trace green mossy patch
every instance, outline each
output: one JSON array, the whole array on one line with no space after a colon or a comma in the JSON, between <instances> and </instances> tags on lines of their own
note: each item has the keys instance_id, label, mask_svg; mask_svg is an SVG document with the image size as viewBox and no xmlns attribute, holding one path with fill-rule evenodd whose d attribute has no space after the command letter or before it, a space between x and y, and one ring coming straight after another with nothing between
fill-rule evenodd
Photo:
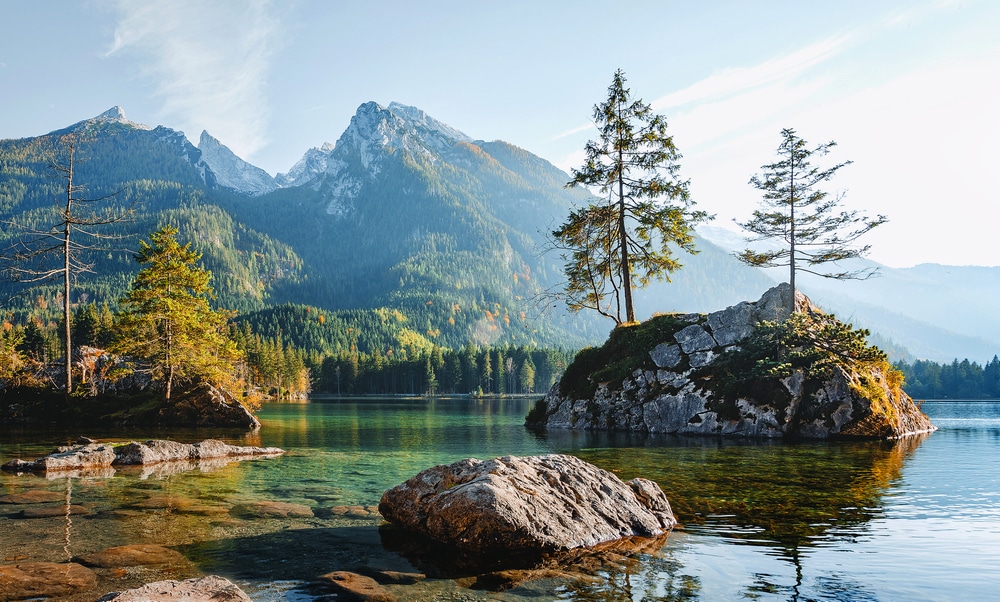
<instances>
[{"instance_id":1,"label":"green mossy patch","mask_svg":"<svg viewBox=\"0 0 1000 602\"><path fill-rule=\"evenodd\" d=\"M599 384L605 382L618 386L637 369L655 369L655 365L649 355L649 351L662 342L674 342L673 335L691 323L681 319L681 314L666 314L653 317L642 323L620 325L612 331L607 341L600 347L589 347L580 351L564 373L560 383L560 393L572 399L592 399Z\"/></svg>"}]
</instances>

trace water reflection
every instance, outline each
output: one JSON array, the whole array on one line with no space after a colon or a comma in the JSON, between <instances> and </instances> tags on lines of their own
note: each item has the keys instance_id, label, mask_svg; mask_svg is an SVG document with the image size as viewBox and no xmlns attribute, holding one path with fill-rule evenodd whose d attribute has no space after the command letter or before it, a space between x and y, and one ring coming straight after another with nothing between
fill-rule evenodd
<instances>
[{"instance_id":1,"label":"water reflection","mask_svg":"<svg viewBox=\"0 0 1000 602\"><path fill-rule=\"evenodd\" d=\"M81 593L81 601L130 584L127 579L180 578L199 573L220 573L239 582L255 600L320 597L307 584L321 573L365 567L437 575L417 585L391 586L400 599L610 600L753 599L896 599L883 589L912 578L911 567L883 563L877 580L864 572L875 557L861 553L901 520L960 520L971 515L986 522L995 519L995 504L985 509L975 501L1000 499L983 464L983 441L996 439L975 426L949 428L946 419L937 434L890 443L838 442L795 444L620 434L527 431L521 424L532 400L374 400L266 406L262 415L265 427L253 435L199 431L135 432L133 438L171 437L188 443L213 436L235 444L282 447L290 451L282 457L179 472L135 469L91 479L0 475L0 496L38 489L61 495L58 506L84 505L90 514L25 520L16 517L21 507L0 507L0 562L57 561L123 544L154 543L178 548L193 564L115 577L110 573L98 575L100 592ZM628 479L640 476L660 482L684 527L650 549L592 555L555 565L477 567L449 573L447 556L409 551L387 541L378 517L335 514L334 507L376 505L382 492L427 467L469 457L551 453L571 453ZM22 435L0 439L0 461L46 453L63 434ZM229 512L235 505L274 501L306 505L316 516L248 518ZM955 483L921 476L931 471L977 470L976 498L951 499ZM924 479L921 491L906 482L908 473ZM910 546L878 559L916 554ZM473 587L507 590L489 594ZM926 577L940 581L943 569ZM984 550L997 538L987 534Z\"/></svg>"}]
</instances>

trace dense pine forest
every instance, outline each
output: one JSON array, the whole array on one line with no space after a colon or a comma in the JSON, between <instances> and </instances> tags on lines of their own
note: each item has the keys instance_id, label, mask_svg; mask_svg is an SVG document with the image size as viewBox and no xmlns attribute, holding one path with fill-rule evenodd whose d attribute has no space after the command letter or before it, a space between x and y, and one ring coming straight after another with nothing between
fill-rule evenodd
<instances>
[{"instance_id":1,"label":"dense pine forest","mask_svg":"<svg viewBox=\"0 0 1000 602\"><path fill-rule=\"evenodd\" d=\"M905 375L904 389L915 399L1000 399L1000 359L995 354L992 359L982 366L967 359L960 361L956 359L949 363L940 364L932 361L916 360L911 363L899 361L896 365Z\"/></svg>"}]
</instances>

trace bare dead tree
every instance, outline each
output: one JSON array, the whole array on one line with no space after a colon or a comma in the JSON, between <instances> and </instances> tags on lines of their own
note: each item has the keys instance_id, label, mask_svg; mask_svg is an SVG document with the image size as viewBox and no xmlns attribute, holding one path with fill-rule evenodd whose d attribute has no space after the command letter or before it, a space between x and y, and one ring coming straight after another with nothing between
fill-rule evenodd
<instances>
[{"instance_id":1,"label":"bare dead tree","mask_svg":"<svg viewBox=\"0 0 1000 602\"><path fill-rule=\"evenodd\" d=\"M124 238L120 235L105 234L98 231L99 227L125 221L131 217L134 201L124 209L115 209L102 204L118 195L119 191L93 198L84 197L86 186L75 182L75 169L79 161L77 154L84 139L76 133L68 133L58 140L63 153L62 157L53 156L49 163L53 176L64 179L65 185L56 199L55 220L48 228L34 226L12 219L3 222L11 231L18 233L5 256L10 262L9 272L13 280L24 283L36 283L61 280L63 287L62 299L65 361L65 395L70 395L73 386L72 371L71 310L70 297L71 287L80 274L93 273L94 264L85 260L86 252L101 250L100 241Z\"/></svg>"}]
</instances>

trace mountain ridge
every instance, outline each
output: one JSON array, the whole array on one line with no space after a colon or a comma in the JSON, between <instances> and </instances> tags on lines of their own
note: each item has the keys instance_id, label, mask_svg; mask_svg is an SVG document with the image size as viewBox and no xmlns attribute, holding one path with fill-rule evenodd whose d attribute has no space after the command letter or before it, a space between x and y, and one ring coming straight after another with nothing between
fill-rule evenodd
<instances>
[{"instance_id":1,"label":"mountain ridge","mask_svg":"<svg viewBox=\"0 0 1000 602\"><path fill-rule=\"evenodd\" d=\"M580 345L601 340L611 325L584 315L573 316L550 306L543 316L538 302L546 289L558 288L562 270L557 256L541 254L546 232L562 221L570 207L591 199L587 191L564 188L569 176L544 159L501 140L479 141L409 105L363 102L335 143L309 149L287 172L274 177L241 158L205 131L196 148L181 131L130 122L121 106L41 137L0 141L0 147L29 162L10 166L0 186L0 219L14 215L39 221L59 189L43 176L45 156L57 152L59 135L86 130L90 160L81 164L80 175L96 192L122 190L128 198L141 199L144 207L130 234L143 235L167 219L183 221L192 231L188 233L222 283L220 297L235 308L252 309L283 303L301 303L330 311L403 309L408 331L431 342L456 346L468 341ZM963 279L974 270L918 266L910 272L896 269L876 295L881 304L859 302L873 296L849 285L803 282L840 315L855 316L874 332L882 325L889 339L928 354L967 348L979 353L1000 342L1000 324L981 317L993 291L984 284L960 315L944 315L941 305L911 301L942 285L945 273L956 270ZM686 268L635 296L642 315L668 311L712 311L758 295L776 282L769 274L739 265L725 249L702 235L699 255L679 255ZM114 272L92 291L120 289L133 267L124 260L106 260L102 265Z\"/></svg>"}]
</instances>

